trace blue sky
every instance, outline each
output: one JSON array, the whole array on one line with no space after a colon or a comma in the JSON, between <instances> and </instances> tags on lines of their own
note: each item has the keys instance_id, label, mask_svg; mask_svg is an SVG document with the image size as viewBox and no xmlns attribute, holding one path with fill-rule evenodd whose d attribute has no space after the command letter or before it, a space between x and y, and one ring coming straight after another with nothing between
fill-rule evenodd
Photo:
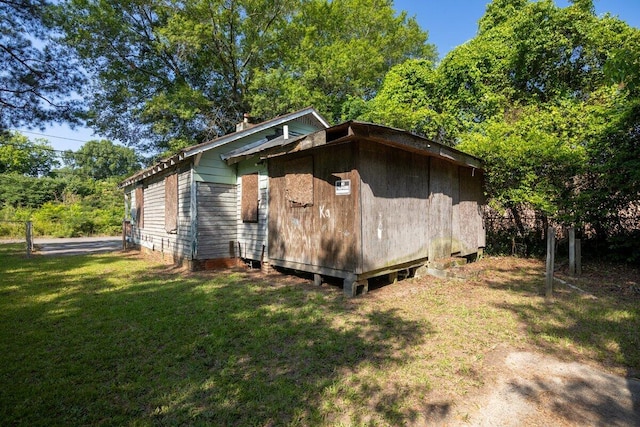
<instances>
[{"instance_id":1,"label":"blue sky","mask_svg":"<svg viewBox=\"0 0 640 427\"><path fill-rule=\"evenodd\" d=\"M449 51L475 36L478 21L484 13L488 0L394 0L396 10L406 10L410 16L415 16L421 27L429 32L429 41L436 45L440 57L444 57ZM83 128L72 131L66 126L53 126L42 132L33 129L30 133L24 132L29 138L46 138L56 150L76 150L82 146L84 142L96 138L89 129ZM597 15L608 12L634 26L640 28L640 0L594 0ZM556 4L564 8L570 3L566 0L557 0ZM48 136L42 136L34 133L42 133Z\"/></svg>"},{"instance_id":2,"label":"blue sky","mask_svg":"<svg viewBox=\"0 0 640 427\"><path fill-rule=\"evenodd\" d=\"M421 27L429 32L429 41L436 45L440 58L444 57L448 52L457 46L474 37L477 30L477 23L484 13L489 0L394 0L395 9L407 11L409 16L415 16ZM600 16L607 12L618 17L633 26L640 28L640 0L594 0L596 14ZM570 4L567 0L557 0L556 4L562 8Z\"/></svg>"}]
</instances>

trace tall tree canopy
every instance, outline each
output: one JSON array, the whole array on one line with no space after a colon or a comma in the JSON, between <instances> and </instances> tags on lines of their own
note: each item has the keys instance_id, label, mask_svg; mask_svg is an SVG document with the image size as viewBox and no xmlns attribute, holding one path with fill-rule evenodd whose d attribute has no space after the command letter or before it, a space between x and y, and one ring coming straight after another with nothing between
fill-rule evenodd
<instances>
[{"instance_id":1,"label":"tall tree canopy","mask_svg":"<svg viewBox=\"0 0 640 427\"><path fill-rule=\"evenodd\" d=\"M75 152L65 152L64 157L65 162L71 169L74 173L97 180L101 180L113 177L123 177L133 173L140 169L140 160L133 149L115 144L108 140L92 140L84 144L80 149Z\"/></svg>"},{"instance_id":2,"label":"tall tree canopy","mask_svg":"<svg viewBox=\"0 0 640 427\"><path fill-rule=\"evenodd\" d=\"M63 122L74 123L79 119L80 103L73 93L81 87L83 76L67 50L53 40L47 25L47 16L49 4L46 0L0 0L0 88L0 131L13 127L41 127L50 122Z\"/></svg>"},{"instance_id":3,"label":"tall tree canopy","mask_svg":"<svg viewBox=\"0 0 640 427\"><path fill-rule=\"evenodd\" d=\"M0 132L0 174L11 173L36 177L47 175L51 172L53 168L59 165L56 155L51 146L44 140L31 141L25 136L17 132L4 131L6 132Z\"/></svg>"},{"instance_id":4,"label":"tall tree canopy","mask_svg":"<svg viewBox=\"0 0 640 427\"><path fill-rule=\"evenodd\" d=\"M532 208L539 218L553 217L567 223L580 224L588 223L602 230L602 216L592 215L598 211L607 211L607 217L617 217L621 207L590 209L585 202L585 187L594 188L594 168L615 170L612 158L595 160L593 147L600 146L612 133L611 124L625 122L619 117L628 115L630 97L620 89L620 83L612 84L613 75L607 72L619 49L628 40L637 37L639 30L610 15L596 17L591 0L576 1L569 7L559 8L550 0L535 2L513 2L516 13L491 25L487 24L496 20L481 20L479 35L468 44L450 53L440 67L446 81L451 76L466 75L473 95L458 105L461 118L466 121L464 133L460 134L461 148L484 158L490 171L488 183L497 206L510 209L515 216L522 207ZM450 94L459 95L461 86L450 85L444 89ZM601 199L610 197L605 186L600 186ZM514 181L504 180L505 175L523 177ZM626 200L639 197L637 193L626 195ZM489 47L493 55L481 56ZM518 151L520 146L528 147L526 152ZM634 154L628 150L622 157ZM512 141L504 147L503 141ZM496 128L503 129L497 135Z\"/></svg>"},{"instance_id":5,"label":"tall tree canopy","mask_svg":"<svg viewBox=\"0 0 640 427\"><path fill-rule=\"evenodd\" d=\"M578 225L588 223L604 236L611 230L620 229L621 213L639 199L638 148L640 76L640 30L610 15L595 16L592 0L576 0L569 7L559 8L550 0L493 0L480 20L477 36L453 50L435 68L427 61L409 61L394 67L387 75L381 88L373 99L352 109L361 117L408 129L439 140L481 157L487 168L487 187L492 205L500 210L510 210L516 218L521 212L533 212L542 223L551 218ZM526 233L520 221L520 233Z\"/></svg>"},{"instance_id":6,"label":"tall tree canopy","mask_svg":"<svg viewBox=\"0 0 640 427\"><path fill-rule=\"evenodd\" d=\"M247 111L264 119L303 106L313 104L333 118L347 96L372 97L387 70L392 66L416 55L433 57L434 48L426 43L426 33L420 30L416 22L402 14L396 17L390 0L194 0L179 2L160 0L125 0L117 2L94 0L68 0L60 4L58 18L59 26L66 34L66 41L83 59L84 66L95 79L91 99L91 125L105 136L131 144L148 143L143 148L158 150L174 149L232 129L233 124Z\"/></svg>"},{"instance_id":7,"label":"tall tree canopy","mask_svg":"<svg viewBox=\"0 0 640 427\"><path fill-rule=\"evenodd\" d=\"M457 134L457 126L456 115L451 113L452 109L448 107L447 99L442 97L442 77L431 61L423 59L411 59L392 68L386 75L381 88L375 97L367 103L362 103L355 101L350 107L355 111L345 111L344 118L348 119L354 116L367 121L386 124L415 132L442 143L453 145L447 138Z\"/></svg>"},{"instance_id":8,"label":"tall tree canopy","mask_svg":"<svg viewBox=\"0 0 640 427\"><path fill-rule=\"evenodd\" d=\"M331 122L341 119L343 105L353 99L367 100L375 96L385 75L391 67L410 58L423 58L435 62L436 56L435 46L426 43L427 35L412 18L408 18L405 11L397 15L390 0L310 0L302 1L297 11L293 14L291 22L283 31L282 62L277 66L257 70L256 77L250 84L249 98L254 112L259 115L280 114L310 105L316 106Z\"/></svg>"}]
</instances>

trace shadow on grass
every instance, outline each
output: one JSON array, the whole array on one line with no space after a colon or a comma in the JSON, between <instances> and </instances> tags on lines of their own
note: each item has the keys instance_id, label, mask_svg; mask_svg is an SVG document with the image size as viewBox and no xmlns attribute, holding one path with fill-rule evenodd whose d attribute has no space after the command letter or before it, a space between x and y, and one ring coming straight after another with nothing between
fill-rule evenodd
<instances>
[{"instance_id":1,"label":"shadow on grass","mask_svg":"<svg viewBox=\"0 0 640 427\"><path fill-rule=\"evenodd\" d=\"M495 305L500 309L513 312L526 328L531 340L546 353L567 361L579 361L584 358L597 360L604 365L626 371L629 378L626 382L633 408L633 413L620 406L607 389L585 390L586 384L576 381L566 385L561 401L566 402L566 407L555 409L554 413L565 418L570 422L609 425L622 425L629 420L640 421L640 383L636 380L640 375L640 298L633 298L602 292L602 288L617 287L611 283L598 284L594 289L584 288L598 295L584 294L568 288L557 282L554 283L554 298L550 301L544 300L544 264L538 261L524 261L520 267L509 266L493 269L491 277L487 282L491 288L517 293L517 297ZM543 380L536 387L544 392L546 386ZM525 388L520 393L526 397L530 394ZM590 398L585 397L587 390L592 394ZM584 414L595 418L583 419Z\"/></svg>"},{"instance_id":2,"label":"shadow on grass","mask_svg":"<svg viewBox=\"0 0 640 427\"><path fill-rule=\"evenodd\" d=\"M513 391L541 407L548 407L555 415L564 419L572 425L628 426L637 425L640 420L637 403L640 396L640 382L631 380L625 381L621 378L603 374L595 378L593 373L587 372L587 381L575 378L564 378L560 384L542 379L538 379L526 385L515 381L510 384ZM633 407L623 404L625 400L634 402ZM620 390L626 387L628 391L624 395L620 395Z\"/></svg>"},{"instance_id":3,"label":"shadow on grass","mask_svg":"<svg viewBox=\"0 0 640 427\"><path fill-rule=\"evenodd\" d=\"M373 373L357 383L343 381L360 369L382 370L407 363L406 347L421 343L432 331L430 325L408 320L392 310L355 312L353 304L339 293L306 286L260 281L240 273L225 275L179 275L162 266L151 266L133 258L106 255L98 257L68 257L64 259L40 259L35 263L14 257L0 268L3 281L0 288L0 379L5 386L0 390L0 416L7 424L159 424L254 425L329 424L340 421L402 423L421 416L402 403L416 391L385 383ZM422 415L446 415L449 409L446 402L436 408L424 406Z\"/></svg>"}]
</instances>

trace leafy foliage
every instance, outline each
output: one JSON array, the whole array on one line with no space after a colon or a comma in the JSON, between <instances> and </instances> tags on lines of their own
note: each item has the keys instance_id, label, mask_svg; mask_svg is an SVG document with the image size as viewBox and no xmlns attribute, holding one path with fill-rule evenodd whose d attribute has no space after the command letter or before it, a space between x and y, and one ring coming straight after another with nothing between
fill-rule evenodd
<instances>
[{"instance_id":1,"label":"leafy foliage","mask_svg":"<svg viewBox=\"0 0 640 427\"><path fill-rule=\"evenodd\" d=\"M123 215L122 194L117 185L123 174L132 173L140 167L133 150L115 145L109 141L90 141L75 153L67 152L65 157L69 166L61 169L52 169L59 164L51 148L45 142L33 143L19 133L11 134L11 145L0 145L0 164L3 168L0 177L0 236L18 236L24 233L23 225L12 222L33 221L35 235L67 237L97 234L116 234L120 231Z\"/></svg>"},{"instance_id":2,"label":"leafy foliage","mask_svg":"<svg viewBox=\"0 0 640 427\"><path fill-rule=\"evenodd\" d=\"M433 61L436 55L434 46L426 44L427 34L420 29L415 19L407 17L405 11L397 15L390 1L384 0L344 0L340 1L313 0L302 2L298 11L293 15L291 24L283 32L283 62L277 66L255 71L256 75L250 86L249 99L254 113L260 116L280 114L310 105L315 106L332 121L340 120L344 104L351 99L369 100L375 95L387 71L393 66L409 58L426 58Z\"/></svg>"},{"instance_id":3,"label":"leafy foliage","mask_svg":"<svg viewBox=\"0 0 640 427\"><path fill-rule=\"evenodd\" d=\"M91 125L105 136L154 151L174 150L230 130L246 111L266 119L302 106L312 105L331 117L338 119L342 104L350 95L365 99L373 96L387 70L393 65L413 56L434 56L434 47L425 43L427 37L414 20L403 14L397 16L388 0L345 0L329 2L325 0L197 0L185 2L167 2L156 0L127 0L115 3L96 0L68 0L60 5L56 20L66 35L65 42L79 53L85 67L95 79L91 104Z\"/></svg>"},{"instance_id":4,"label":"leafy foliage","mask_svg":"<svg viewBox=\"0 0 640 427\"><path fill-rule=\"evenodd\" d=\"M75 122L79 119L80 103L73 95L80 88L83 81L83 75L70 55L69 51L54 41L47 27L47 17L49 4L48 0L0 0L0 62L3 66L0 70L0 130L21 126L40 127L49 122Z\"/></svg>"},{"instance_id":5,"label":"leafy foliage","mask_svg":"<svg viewBox=\"0 0 640 427\"><path fill-rule=\"evenodd\" d=\"M59 165L52 148L46 141L39 141L33 142L23 135L16 132L0 132L0 174L7 173L13 173L31 176L40 176L47 175L51 172L52 168Z\"/></svg>"},{"instance_id":6,"label":"leafy foliage","mask_svg":"<svg viewBox=\"0 0 640 427\"><path fill-rule=\"evenodd\" d=\"M543 111L530 107L520 120L512 124L499 121L488 122L483 127L482 132L473 132L458 147L481 158L492 167L487 168L487 190L492 196L492 202L499 208L510 208L524 204L547 216L557 216L565 206L570 188L564 185L580 171L586 157L584 147L573 143L570 139L561 138L548 129L565 120L563 109L554 109Z\"/></svg>"},{"instance_id":7,"label":"leafy foliage","mask_svg":"<svg viewBox=\"0 0 640 427\"><path fill-rule=\"evenodd\" d=\"M409 130L440 142L452 144L452 140L447 142L446 137L455 133L456 120L445 107L446 103L441 94L442 81L441 76L430 61L421 59L417 60L409 60L392 68L385 78L381 88L376 97L362 107L357 114L362 119L373 122L382 123L395 127Z\"/></svg>"},{"instance_id":8,"label":"leafy foliage","mask_svg":"<svg viewBox=\"0 0 640 427\"><path fill-rule=\"evenodd\" d=\"M584 181L580 197L581 214L585 221L595 225L602 236L617 236L626 229L637 229L640 214L637 210L640 197L640 102L636 99L613 106L606 116L607 121L602 132L588 147L589 156L588 173Z\"/></svg>"},{"instance_id":9,"label":"leafy foliage","mask_svg":"<svg viewBox=\"0 0 640 427\"><path fill-rule=\"evenodd\" d=\"M54 201L62 201L67 184L63 179L48 176L44 177L37 177L27 176L15 173L5 173L0 175L0 204L5 207L14 207L36 208L47 202Z\"/></svg>"},{"instance_id":10,"label":"leafy foliage","mask_svg":"<svg viewBox=\"0 0 640 427\"><path fill-rule=\"evenodd\" d=\"M105 179L111 177L123 177L131 174L140 169L140 162L137 155L133 149L117 145L108 140L95 140L86 142L77 152L69 152L65 153L65 162L70 166L74 173L94 179L99 180Z\"/></svg>"},{"instance_id":11,"label":"leafy foliage","mask_svg":"<svg viewBox=\"0 0 640 427\"><path fill-rule=\"evenodd\" d=\"M228 129L242 113L249 111L243 96L254 67L262 67L277 57L276 28L288 18L291 0L267 1L263 0L166 2L157 0L109 2L94 0L70 0L60 5L57 16L60 27L66 34L66 42L79 53L85 67L95 79L91 104L93 115L90 123L105 136L135 145L146 139L150 145L141 148L166 148L170 141L183 140L182 145Z\"/></svg>"}]
</instances>

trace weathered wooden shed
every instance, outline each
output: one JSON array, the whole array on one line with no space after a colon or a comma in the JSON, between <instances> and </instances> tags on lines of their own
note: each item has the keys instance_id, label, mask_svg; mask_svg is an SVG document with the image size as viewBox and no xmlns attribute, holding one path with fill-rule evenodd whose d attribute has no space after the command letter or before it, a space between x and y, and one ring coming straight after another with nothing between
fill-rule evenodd
<instances>
[{"instance_id":1,"label":"weathered wooden shed","mask_svg":"<svg viewBox=\"0 0 640 427\"><path fill-rule=\"evenodd\" d=\"M485 246L485 230L483 220L483 169L479 159L408 132L373 124L351 121L306 136L290 143L263 151L263 158L267 159L269 179L268 258L271 265L314 273L317 279L321 276L344 278L344 293L355 296L358 285L363 285L366 292L366 279L423 265L429 261L456 255L467 256L476 253Z\"/></svg>"},{"instance_id":2,"label":"weathered wooden shed","mask_svg":"<svg viewBox=\"0 0 640 427\"><path fill-rule=\"evenodd\" d=\"M296 138L329 126L314 108L307 108L260 123L254 124L244 121L237 126L236 132L184 149L169 158L160 161L148 168L125 179L119 186L124 189L126 218L130 223L128 239L133 245L158 254L176 263L187 263L192 269L213 268L235 265L238 259L262 261L266 255L267 233L267 189L268 181L266 165L257 158L248 156L231 165L224 161L225 153L246 150L269 141Z\"/></svg>"}]
</instances>

